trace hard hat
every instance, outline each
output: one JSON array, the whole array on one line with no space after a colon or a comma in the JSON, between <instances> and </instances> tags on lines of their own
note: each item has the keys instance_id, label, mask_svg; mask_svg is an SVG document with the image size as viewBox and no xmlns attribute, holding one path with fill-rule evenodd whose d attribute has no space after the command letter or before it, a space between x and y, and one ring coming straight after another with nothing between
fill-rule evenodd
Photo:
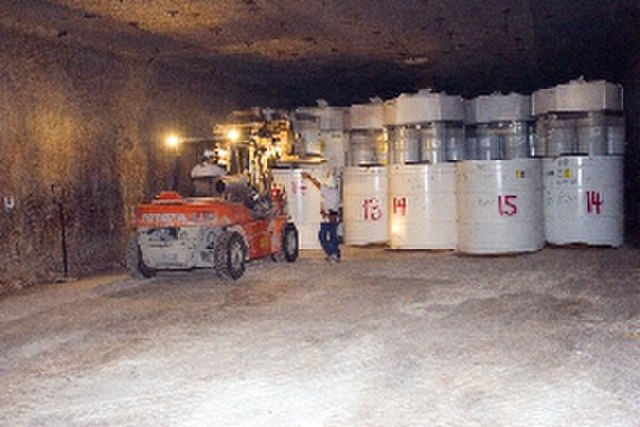
<instances>
[{"instance_id":1,"label":"hard hat","mask_svg":"<svg viewBox=\"0 0 640 427\"><path fill-rule=\"evenodd\" d=\"M331 174L328 174L324 181L324 185L330 188L337 188L337 181L333 174L329 173Z\"/></svg>"}]
</instances>

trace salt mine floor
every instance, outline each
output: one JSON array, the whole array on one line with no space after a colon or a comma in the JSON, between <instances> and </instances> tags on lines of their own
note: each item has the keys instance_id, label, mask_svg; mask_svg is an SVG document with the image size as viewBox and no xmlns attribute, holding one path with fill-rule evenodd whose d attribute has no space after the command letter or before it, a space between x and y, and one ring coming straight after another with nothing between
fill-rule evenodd
<instances>
[{"instance_id":1,"label":"salt mine floor","mask_svg":"<svg viewBox=\"0 0 640 427\"><path fill-rule=\"evenodd\" d=\"M63 283L36 286L0 298L0 426L544 426L637 426L640 419L640 251L635 249L577 248L548 248L536 253L513 256L464 256L449 252L399 251L371 248L344 248L342 263L327 263L319 251L303 251L295 265L264 260L250 263L240 281L219 280L207 271L165 273L146 281L127 278L124 272Z\"/></svg>"}]
</instances>

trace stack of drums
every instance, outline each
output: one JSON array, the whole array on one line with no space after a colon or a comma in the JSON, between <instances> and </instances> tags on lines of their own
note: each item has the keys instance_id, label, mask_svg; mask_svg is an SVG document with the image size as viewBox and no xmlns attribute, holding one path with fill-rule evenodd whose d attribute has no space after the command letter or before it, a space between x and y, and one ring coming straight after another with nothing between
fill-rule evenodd
<instances>
[{"instance_id":1,"label":"stack of drums","mask_svg":"<svg viewBox=\"0 0 640 427\"><path fill-rule=\"evenodd\" d=\"M533 125L531 114L530 97L513 93L508 95L496 94L478 97L465 102L465 118L467 146L466 158L474 160L505 160L527 158L531 157L530 143Z\"/></svg>"},{"instance_id":2,"label":"stack of drums","mask_svg":"<svg viewBox=\"0 0 640 427\"><path fill-rule=\"evenodd\" d=\"M542 206L542 168L541 159L531 159L531 110L529 97L517 94L504 95L497 94L475 98L466 102L465 121L468 131L467 136L468 160L458 163L457 184L459 227L459 251L472 254L500 254L536 251L544 246Z\"/></svg>"},{"instance_id":3,"label":"stack of drums","mask_svg":"<svg viewBox=\"0 0 640 427\"><path fill-rule=\"evenodd\" d=\"M387 152L383 126L383 103L375 101L369 104L357 104L349 107L348 122L349 146L347 152L347 165L344 170L342 182L343 186L343 214L344 240L347 245L385 244L388 240L387 218L388 214L387 157Z\"/></svg>"},{"instance_id":4,"label":"stack of drums","mask_svg":"<svg viewBox=\"0 0 640 427\"><path fill-rule=\"evenodd\" d=\"M390 143L389 188L390 210L389 220L390 248L395 249L456 249L458 240L455 161L464 159L464 103L461 97L426 91L421 91L415 94L404 94L385 103L385 123Z\"/></svg>"},{"instance_id":5,"label":"stack of drums","mask_svg":"<svg viewBox=\"0 0 640 427\"><path fill-rule=\"evenodd\" d=\"M296 146L294 150L300 157L315 156L322 156L322 149L320 137L320 119L312 108L300 107L294 112L291 124L292 130L296 136Z\"/></svg>"},{"instance_id":6,"label":"stack of drums","mask_svg":"<svg viewBox=\"0 0 640 427\"><path fill-rule=\"evenodd\" d=\"M548 242L556 245L579 244L617 247L623 245L623 182L624 122L622 103L622 87L602 81L587 82L580 80L533 93L534 105L545 106L536 110L538 122L543 123L544 153L544 203L545 237Z\"/></svg>"},{"instance_id":7,"label":"stack of drums","mask_svg":"<svg viewBox=\"0 0 640 427\"><path fill-rule=\"evenodd\" d=\"M382 101L375 100L368 104L354 104L348 109L347 118L348 145L347 156L347 166L370 166L385 165L387 162L387 149L383 125L383 105Z\"/></svg>"},{"instance_id":8,"label":"stack of drums","mask_svg":"<svg viewBox=\"0 0 640 427\"><path fill-rule=\"evenodd\" d=\"M304 116L313 118L313 129L314 132L312 137L309 135L311 132L306 133L308 139L314 142L308 145L306 154L313 154L320 155L325 159L330 170L341 171L345 164L345 152L347 136L345 130L346 122L346 108L342 107L335 107L329 106L324 100L318 100L318 106L314 107L301 107L295 110L298 113L304 113ZM306 129L312 128L309 124Z\"/></svg>"},{"instance_id":9,"label":"stack of drums","mask_svg":"<svg viewBox=\"0 0 640 427\"><path fill-rule=\"evenodd\" d=\"M314 185L303 179L302 175L303 171L308 173L320 180L323 179L325 167L320 165L292 166L291 168L284 168L278 169L274 167L271 171L274 184L284 189L287 202L287 210L299 231L299 247L302 249L321 249L318 237L318 232L320 228L321 216L321 197L320 192Z\"/></svg>"}]
</instances>

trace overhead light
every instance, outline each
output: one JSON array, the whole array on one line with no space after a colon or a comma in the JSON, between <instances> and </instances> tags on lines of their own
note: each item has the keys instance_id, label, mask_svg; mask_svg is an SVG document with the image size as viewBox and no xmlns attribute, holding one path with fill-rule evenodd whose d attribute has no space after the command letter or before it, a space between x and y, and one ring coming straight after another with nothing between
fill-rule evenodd
<instances>
[{"instance_id":1,"label":"overhead light","mask_svg":"<svg viewBox=\"0 0 640 427\"><path fill-rule=\"evenodd\" d=\"M227 133L227 138L232 142L236 142L238 141L240 137L240 133L238 129L234 128L231 128Z\"/></svg>"},{"instance_id":2,"label":"overhead light","mask_svg":"<svg viewBox=\"0 0 640 427\"><path fill-rule=\"evenodd\" d=\"M180 143L180 138L175 134L170 134L166 137L165 141L166 145L171 148L175 148L174 149L178 147Z\"/></svg>"}]
</instances>

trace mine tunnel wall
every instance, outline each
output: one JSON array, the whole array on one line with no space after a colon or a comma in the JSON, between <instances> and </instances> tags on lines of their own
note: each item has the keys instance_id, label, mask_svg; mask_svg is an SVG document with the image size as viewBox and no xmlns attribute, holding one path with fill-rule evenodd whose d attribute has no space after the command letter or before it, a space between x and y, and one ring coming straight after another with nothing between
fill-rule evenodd
<instances>
[{"instance_id":1,"label":"mine tunnel wall","mask_svg":"<svg viewBox=\"0 0 640 427\"><path fill-rule=\"evenodd\" d=\"M625 243L636 248L640 247L640 198L638 194L640 189L640 56L631 68L625 74L625 78L622 83L624 90L624 109L626 125L626 146L624 162L624 191Z\"/></svg>"},{"instance_id":2,"label":"mine tunnel wall","mask_svg":"<svg viewBox=\"0 0 640 427\"><path fill-rule=\"evenodd\" d=\"M227 111L235 101L225 92L226 104L215 97L223 90L210 87L210 83L198 76L157 64L153 60L137 61L67 43L0 30L0 258L0 295L34 283L49 281L64 275L60 209L65 217L69 276L81 276L121 266L134 206L171 184L175 155L164 146L163 138L170 130L191 136L210 135L214 111ZM183 158L182 176L191 157ZM5 204L5 197L13 198L14 208Z\"/></svg>"}]
</instances>

